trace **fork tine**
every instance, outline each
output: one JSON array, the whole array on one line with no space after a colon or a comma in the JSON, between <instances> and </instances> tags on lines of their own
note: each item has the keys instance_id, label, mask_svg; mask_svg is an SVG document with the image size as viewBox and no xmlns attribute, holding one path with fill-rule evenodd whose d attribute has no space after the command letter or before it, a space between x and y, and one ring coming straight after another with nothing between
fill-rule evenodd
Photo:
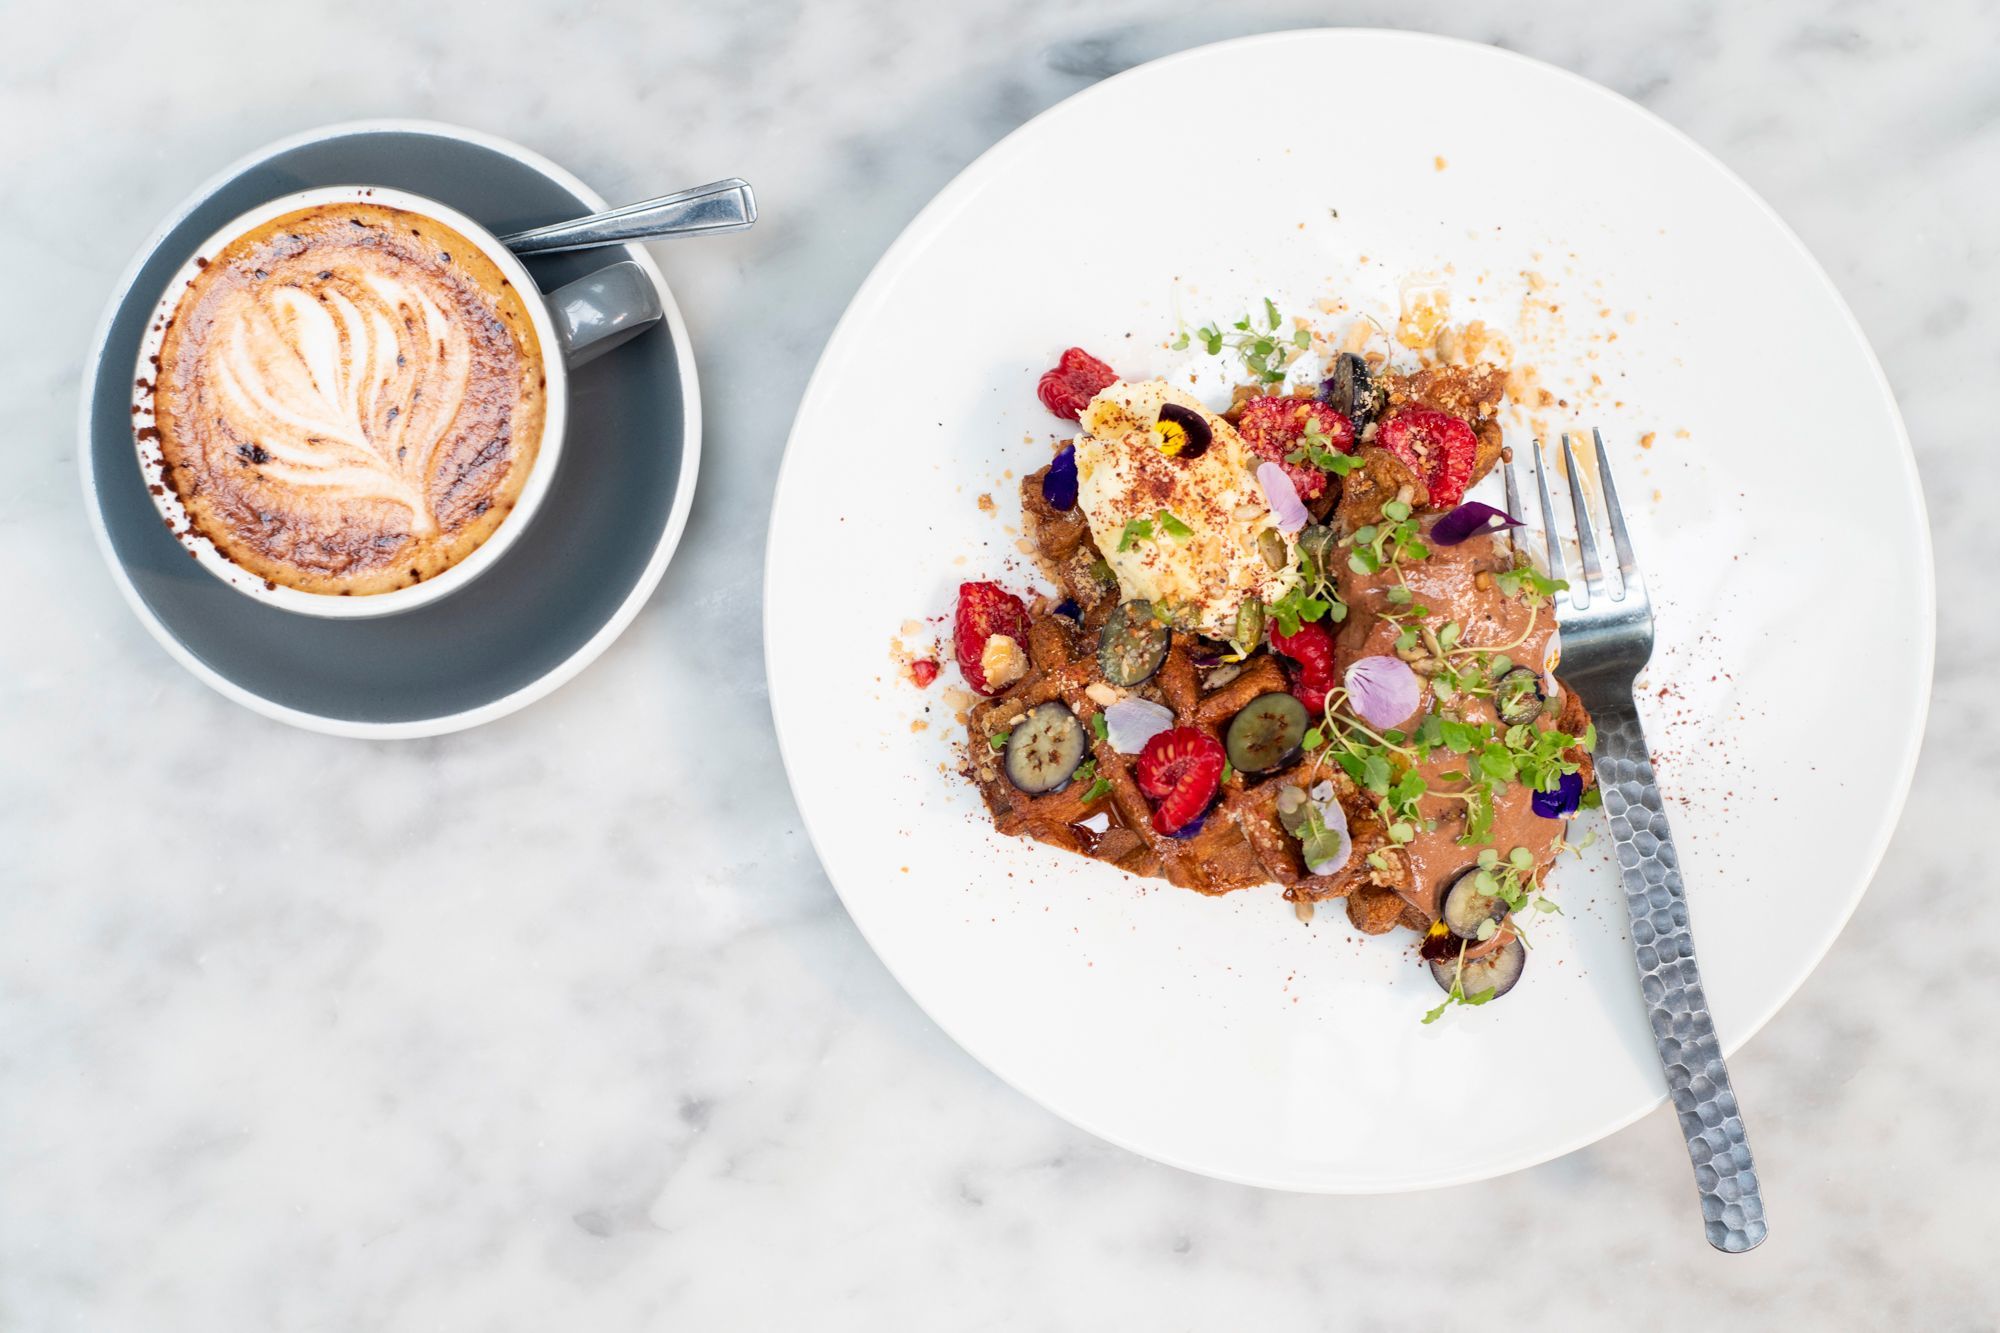
<instances>
[{"instance_id":1,"label":"fork tine","mask_svg":"<svg viewBox=\"0 0 2000 1333\"><path fill-rule=\"evenodd\" d=\"M1580 606L1587 606L1603 592L1604 584L1598 555L1593 517L1590 512L1576 457L1572 449L1569 433L1563 432L1561 439L1570 493L1578 531L1580 562L1587 592Z\"/></svg>"},{"instance_id":2,"label":"fork tine","mask_svg":"<svg viewBox=\"0 0 2000 1333\"><path fill-rule=\"evenodd\" d=\"M1516 475L1510 450L1501 463L1505 492L1505 500L1506 510L1509 517L1518 520L1520 516L1520 499ZM1510 529L1509 534L1510 545L1517 551L1522 548L1519 529Z\"/></svg>"},{"instance_id":3,"label":"fork tine","mask_svg":"<svg viewBox=\"0 0 2000 1333\"><path fill-rule=\"evenodd\" d=\"M1638 578L1636 563L1630 542L1626 522L1618 496L1607 451L1600 430L1592 428L1599 469L1600 483L1609 520L1621 581L1621 601L1626 590L1630 589Z\"/></svg>"},{"instance_id":4,"label":"fork tine","mask_svg":"<svg viewBox=\"0 0 2000 1333\"><path fill-rule=\"evenodd\" d=\"M1534 440L1535 468L1547 555L1548 576L1554 580L1565 581L1567 577L1555 512L1547 482L1548 461L1540 440ZM1567 595L1559 592L1557 596L1559 600Z\"/></svg>"}]
</instances>

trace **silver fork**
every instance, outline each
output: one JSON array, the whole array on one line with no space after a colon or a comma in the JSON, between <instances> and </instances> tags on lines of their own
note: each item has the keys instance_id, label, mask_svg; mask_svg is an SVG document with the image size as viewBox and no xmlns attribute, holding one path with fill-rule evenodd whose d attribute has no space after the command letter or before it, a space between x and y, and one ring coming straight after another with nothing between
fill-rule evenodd
<instances>
[{"instance_id":1,"label":"silver fork","mask_svg":"<svg viewBox=\"0 0 2000 1333\"><path fill-rule=\"evenodd\" d=\"M1745 1253L1765 1240L1767 1225L1752 1156L1699 975L1679 864L1635 704L1634 683L1654 649L1654 621L1644 580L1636 564L1601 433L1593 429L1600 487L1618 567L1617 591L1610 590L1599 560L1598 528L1583 489L1568 433L1561 439L1576 527L1582 582L1555 596L1561 643L1560 675L1590 711L1596 728L1596 778L1618 856L1643 1000L1694 1171L1708 1242L1726 1253ZM1536 473L1550 577L1565 580L1566 567L1542 444L1535 441ZM1510 513L1520 513L1511 463L1504 474Z\"/></svg>"}]
</instances>

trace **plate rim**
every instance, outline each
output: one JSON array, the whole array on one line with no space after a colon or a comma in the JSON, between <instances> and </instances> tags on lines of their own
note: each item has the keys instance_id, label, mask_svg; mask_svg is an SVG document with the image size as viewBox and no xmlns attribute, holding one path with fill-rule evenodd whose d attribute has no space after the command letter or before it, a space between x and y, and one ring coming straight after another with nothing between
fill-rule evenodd
<instances>
[{"instance_id":1,"label":"plate rim","mask_svg":"<svg viewBox=\"0 0 2000 1333\"><path fill-rule=\"evenodd\" d=\"M137 277L168 235L215 193L248 170L280 154L324 140L369 133L411 133L458 140L516 159L582 198L594 211L609 207L607 199L566 168L532 149L498 135L447 122L418 118L385 117L344 120L296 132L255 147L208 176L151 230L124 268L94 327L81 381L77 431L78 463L90 525L99 551L128 607L167 654L207 687L255 713L309 732L361 739L414 739L453 733L505 717L549 695L581 673L629 627L662 579L689 521L699 474L702 410L696 364L681 310L653 256L639 243L616 247L645 271L657 291L674 344L676 368L682 384L682 456L674 497L660 538L640 575L612 615L568 657L520 688L474 708L423 718L379 722L333 717L277 703L221 674L184 646L143 599L112 545L93 471L93 401L110 327L130 299Z\"/></svg>"},{"instance_id":2,"label":"plate rim","mask_svg":"<svg viewBox=\"0 0 2000 1333\"><path fill-rule=\"evenodd\" d=\"M1247 35L1188 48L1132 66L1069 95L1020 124L969 162L912 217L865 276L829 335L800 401L777 473L765 553L763 634L767 696L782 765L809 842L843 907L877 959L927 1018L994 1077L1053 1116L1140 1157L1215 1180L1293 1193L1350 1196L1386 1195L1453 1187L1508 1175L1571 1154L1634 1124L1668 1100L1666 1087L1624 1116L1587 1129L1548 1148L1535 1148L1445 1176L1408 1176L1389 1183L1307 1183L1215 1168L1137 1144L1109 1127L1051 1104L993 1064L975 1044L928 1006L876 941L828 863L821 836L801 796L801 774L812 772L796 761L779 711L779 681L773 669L778 579L774 555L782 531L775 514L785 499L807 416L825 391L830 356L863 306L870 305L902 266L905 254L930 241L964 194L976 187L1031 128L1058 112L1093 98L1139 72L1188 61L1219 50L1302 41L1380 40L1467 48L1550 75L1635 112L1699 157L1772 224L1824 290L1862 353L1876 390L1888 410L1904 491L1914 513L1920 582L1921 669L1914 715L1895 782L1889 812L1865 858L1866 870L1838 912L1828 915L1825 935L1723 1052L1731 1056L1756 1036L1817 969L1865 896L1902 821L1925 736L1934 686L1936 635L1936 577L1933 538L1919 472L1902 412L1875 350L1839 289L1805 243L1769 202L1714 153L1658 114L1615 90L1571 70L1504 47L1452 36L1378 27L1306 27Z\"/></svg>"}]
</instances>

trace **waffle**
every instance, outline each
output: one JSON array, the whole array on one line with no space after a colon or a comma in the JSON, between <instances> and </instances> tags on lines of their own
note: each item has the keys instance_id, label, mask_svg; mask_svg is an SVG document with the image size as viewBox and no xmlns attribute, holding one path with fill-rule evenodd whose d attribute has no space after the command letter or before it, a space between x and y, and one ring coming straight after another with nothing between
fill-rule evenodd
<instances>
[{"instance_id":1,"label":"waffle","mask_svg":"<svg viewBox=\"0 0 2000 1333\"><path fill-rule=\"evenodd\" d=\"M1094 655L1096 632L1116 602L1108 597L1076 621L1043 608L1031 613L1029 674L1005 694L979 703L968 716L976 781L1000 832L1030 837L1198 892L1217 895L1258 884L1278 882L1288 898L1309 901L1365 895L1356 922L1379 932L1401 919L1403 903L1393 876L1372 884L1365 857L1388 841L1369 799L1340 770L1301 762L1286 771L1254 778L1233 773L1223 785L1217 802L1193 835L1163 836L1151 826L1152 808L1133 776L1136 757L1120 754L1101 738L1091 742L1097 775L1110 789L1095 801L1086 800L1091 784L1073 783L1057 792L1027 796L1010 783L990 742L1041 703L1059 699L1088 725L1104 706L1091 690L1100 679ZM1152 681L1126 693L1167 706L1178 726L1195 727L1217 738L1238 711L1259 694L1287 689L1283 672L1267 654L1258 653L1229 676L1227 668L1208 671L1209 686L1194 661L1199 641L1177 633L1164 662ZM1332 781L1349 818L1355 853L1339 873L1323 876L1307 872L1295 841L1281 828L1276 807L1278 791L1287 784L1310 786L1321 780Z\"/></svg>"},{"instance_id":2,"label":"waffle","mask_svg":"<svg viewBox=\"0 0 2000 1333\"><path fill-rule=\"evenodd\" d=\"M1284 670L1265 648L1239 663L1216 662L1214 645L1177 630L1158 673L1137 688L1116 691L1103 682L1095 655L1100 631L1120 596L1080 510L1055 510L1042 497L1043 469L1022 479L1024 527L1043 570L1062 590L1064 601L1041 597L1029 608L1028 673L1000 695L982 701L968 712L968 770L1001 833L1027 837L1211 896L1272 882L1299 904L1342 898L1355 928L1376 935L1401 925L1422 933L1433 923L1407 859L1395 852L1375 800L1334 764L1309 758L1265 776L1230 773L1208 813L1191 834L1162 835L1152 825L1152 807L1135 780L1137 756L1120 754L1098 734L1093 719L1121 696L1139 697L1169 708L1176 726L1197 728L1219 741L1233 716L1258 695L1290 688ZM1010 782L993 740L1024 720L1029 710L1050 700L1064 703L1088 728L1097 782L1073 782L1054 792L1030 796ZM1385 379L1391 399L1437 406L1473 420L1481 444L1477 475L1484 475L1501 457L1500 432L1492 412L1500 397L1499 373L1451 371ZM1327 781L1347 816L1353 852L1339 871L1314 875L1276 813L1279 792L1287 786L1310 788ZM1314 519L1348 530L1376 516L1383 501L1422 485L1385 450L1369 449L1364 466L1311 505ZM1564 690L1564 709L1555 724L1576 735L1588 721L1573 692Z\"/></svg>"},{"instance_id":3,"label":"waffle","mask_svg":"<svg viewBox=\"0 0 2000 1333\"><path fill-rule=\"evenodd\" d=\"M1099 631L1119 601L1081 515L1052 509L1042 500L1039 471L1023 480L1022 495L1028 530L1045 566L1080 610L1080 616L1059 615L1047 598L1030 608L1029 673L1003 694L977 704L968 716L972 776L1001 832L1031 838L1119 866L1128 872L1214 895L1274 882L1295 902L1346 898L1356 927L1378 934L1402 923L1421 930L1429 922L1401 896L1408 883L1408 869L1371 870L1365 858L1388 841L1371 799L1337 768L1305 762L1259 778L1233 773L1223 785L1216 804L1193 835L1164 836L1151 827L1152 808L1133 775L1136 756L1121 755L1096 734L1091 720L1114 698L1102 683L1094 654ZM1197 667L1202 641L1178 631L1159 671L1145 684L1123 693L1167 706L1179 726L1196 727L1217 739L1238 710L1260 694L1288 689L1282 668L1263 650L1239 664ZM1025 795L1007 779L991 738L1012 728L1030 708L1058 699L1091 728L1096 774L1110 789L1096 801L1085 801L1091 784L1077 783L1044 795ZM1330 780L1348 817L1355 851L1341 872L1316 876L1306 869L1295 840L1281 828L1276 809L1278 791L1288 784L1309 786Z\"/></svg>"}]
</instances>

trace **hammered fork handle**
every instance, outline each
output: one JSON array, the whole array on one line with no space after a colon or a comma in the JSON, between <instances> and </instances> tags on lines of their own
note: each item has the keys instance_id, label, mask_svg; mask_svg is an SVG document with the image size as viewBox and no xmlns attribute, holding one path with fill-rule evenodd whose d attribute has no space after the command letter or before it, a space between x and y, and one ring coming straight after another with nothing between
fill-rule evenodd
<instances>
[{"instance_id":1,"label":"hammered fork handle","mask_svg":"<svg viewBox=\"0 0 2000 1333\"><path fill-rule=\"evenodd\" d=\"M1728 1253L1746 1252L1765 1240L1767 1227L1752 1155L1708 1007L1696 960L1680 868L1639 718L1631 699L1621 696L1592 711L1597 733L1594 755L1597 780L1620 867L1643 1001L1693 1167L1709 1244Z\"/></svg>"}]
</instances>

